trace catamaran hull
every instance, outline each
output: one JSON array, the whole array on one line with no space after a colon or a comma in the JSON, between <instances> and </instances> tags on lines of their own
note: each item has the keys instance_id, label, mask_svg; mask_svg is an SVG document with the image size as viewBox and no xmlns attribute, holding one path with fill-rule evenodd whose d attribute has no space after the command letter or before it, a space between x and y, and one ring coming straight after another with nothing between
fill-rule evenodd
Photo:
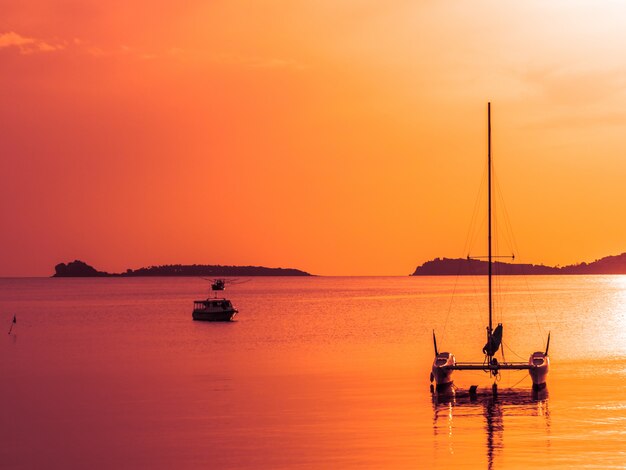
<instances>
[{"instance_id":1,"label":"catamaran hull","mask_svg":"<svg viewBox=\"0 0 626 470\"><path fill-rule=\"evenodd\" d=\"M436 388L437 392L445 392L450 390L453 385L452 374L454 365L456 364L456 360L453 354L446 352L441 352L435 357L432 368L432 377L436 383Z\"/></svg>"},{"instance_id":2,"label":"catamaran hull","mask_svg":"<svg viewBox=\"0 0 626 470\"><path fill-rule=\"evenodd\" d=\"M193 320L204 321L231 321L234 317L238 311L234 310L221 312L208 312L198 311L194 310L192 314Z\"/></svg>"},{"instance_id":3,"label":"catamaran hull","mask_svg":"<svg viewBox=\"0 0 626 470\"><path fill-rule=\"evenodd\" d=\"M533 389L539 390L546 387L546 381L549 370L549 358L544 352L535 352L530 356L529 363L529 371L533 384Z\"/></svg>"}]
</instances>

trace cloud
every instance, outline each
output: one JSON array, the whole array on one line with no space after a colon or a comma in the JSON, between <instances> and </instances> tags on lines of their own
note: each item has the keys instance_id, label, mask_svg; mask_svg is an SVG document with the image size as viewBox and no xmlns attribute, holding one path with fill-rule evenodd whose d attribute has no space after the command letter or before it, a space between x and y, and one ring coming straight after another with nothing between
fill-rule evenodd
<instances>
[{"instance_id":1,"label":"cloud","mask_svg":"<svg viewBox=\"0 0 626 470\"><path fill-rule=\"evenodd\" d=\"M49 52L63 49L66 47L61 44L53 44L34 38L26 37L12 31L10 32L0 34L0 49L14 47L19 49L20 53L25 54L29 54L39 52Z\"/></svg>"},{"instance_id":2,"label":"cloud","mask_svg":"<svg viewBox=\"0 0 626 470\"><path fill-rule=\"evenodd\" d=\"M544 97L559 105L568 106L581 106L616 100L617 95L622 95L626 89L626 80L624 76L624 70L579 70L568 68L561 68L554 67L533 70L525 74L524 80L542 92Z\"/></svg>"},{"instance_id":3,"label":"cloud","mask_svg":"<svg viewBox=\"0 0 626 470\"><path fill-rule=\"evenodd\" d=\"M622 127L626 124L626 112L621 111L626 103L626 68L597 68L576 66L576 63L556 66L533 67L517 75L521 82L526 85L525 101L533 100L539 110L533 120L523 127L531 129L580 129Z\"/></svg>"},{"instance_id":4,"label":"cloud","mask_svg":"<svg viewBox=\"0 0 626 470\"><path fill-rule=\"evenodd\" d=\"M253 58L248 60L246 64L251 67L268 68L292 68L300 70L307 68L305 65L293 60L288 59L276 58Z\"/></svg>"},{"instance_id":5,"label":"cloud","mask_svg":"<svg viewBox=\"0 0 626 470\"><path fill-rule=\"evenodd\" d=\"M28 45L35 43L35 39L22 36L14 32L10 32L6 33L0 34L0 48L15 46L20 47Z\"/></svg>"},{"instance_id":6,"label":"cloud","mask_svg":"<svg viewBox=\"0 0 626 470\"><path fill-rule=\"evenodd\" d=\"M148 51L136 49L126 45L104 48L98 45L87 42L79 38L73 38L69 40L58 40L52 43L37 38L29 37L12 31L0 34L0 49L16 48L20 54L25 55L65 50L80 54L85 54L95 57L128 56L143 60L155 60L161 58L171 58L183 61L202 62L214 62L229 66L250 68L283 69L303 70L310 67L293 59L274 57L227 55L212 56L201 50L191 50L173 47L163 51Z\"/></svg>"},{"instance_id":7,"label":"cloud","mask_svg":"<svg viewBox=\"0 0 626 470\"><path fill-rule=\"evenodd\" d=\"M111 48L105 49L89 43L79 38L74 38L70 40L57 40L54 44L40 39L24 36L13 31L0 34L0 50L6 48L6 49L13 48L18 49L20 54L27 55L41 52L41 53L64 50L71 50L76 53L81 53L90 55L96 57L102 57L118 55L134 55L141 58L153 58L157 55L144 53L134 50L127 46L123 45L117 48Z\"/></svg>"},{"instance_id":8,"label":"cloud","mask_svg":"<svg viewBox=\"0 0 626 470\"><path fill-rule=\"evenodd\" d=\"M601 109L591 112L584 110L578 112L558 113L541 118L527 124L523 128L532 130L537 129L566 129L570 130L575 129L588 129L596 127L600 127L604 128L611 127L618 127L623 128L626 123L626 113L615 112Z\"/></svg>"},{"instance_id":9,"label":"cloud","mask_svg":"<svg viewBox=\"0 0 626 470\"><path fill-rule=\"evenodd\" d=\"M233 65L252 68L261 68L288 69L303 70L309 68L307 65L294 60L281 58L261 57L240 56L232 55L222 55L214 59L218 62L228 65Z\"/></svg>"},{"instance_id":10,"label":"cloud","mask_svg":"<svg viewBox=\"0 0 626 470\"><path fill-rule=\"evenodd\" d=\"M255 69L282 69L305 70L312 67L305 63L293 59L277 57L252 56L232 54L213 54L205 50L199 49L185 49L177 47L171 47L162 54L157 55L186 62L215 64L230 67L235 67ZM158 56L153 54L143 54L141 58L154 58Z\"/></svg>"}]
</instances>

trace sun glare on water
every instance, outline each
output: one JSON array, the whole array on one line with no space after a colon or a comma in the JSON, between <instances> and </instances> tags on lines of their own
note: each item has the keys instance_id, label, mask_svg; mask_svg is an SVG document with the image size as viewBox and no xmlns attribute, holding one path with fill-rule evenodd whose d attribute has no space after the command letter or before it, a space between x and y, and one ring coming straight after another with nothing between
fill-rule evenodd
<instances>
[{"instance_id":1,"label":"sun glare on water","mask_svg":"<svg viewBox=\"0 0 626 470\"><path fill-rule=\"evenodd\" d=\"M611 283L618 292L616 293L615 297L616 301L610 310L610 324L613 324L612 329L615 336L613 343L623 351L621 352L626 352L626 275L620 276L611 276Z\"/></svg>"}]
</instances>

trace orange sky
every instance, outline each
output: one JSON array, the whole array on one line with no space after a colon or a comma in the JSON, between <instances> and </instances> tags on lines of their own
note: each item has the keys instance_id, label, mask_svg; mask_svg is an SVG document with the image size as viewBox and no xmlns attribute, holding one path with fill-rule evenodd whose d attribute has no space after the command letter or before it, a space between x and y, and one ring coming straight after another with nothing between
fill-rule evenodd
<instances>
[{"instance_id":1,"label":"orange sky","mask_svg":"<svg viewBox=\"0 0 626 470\"><path fill-rule=\"evenodd\" d=\"M486 101L492 101L496 167L522 261L562 265L626 251L626 28L626 6L616 1L485 1L459 2L283 0L186 2L69 0L57 2L0 2L0 215L0 276L50 275L55 264L78 258L108 272L166 263L247 264L294 267L325 275L405 275L423 262L436 256L461 256L486 157Z\"/></svg>"}]
</instances>

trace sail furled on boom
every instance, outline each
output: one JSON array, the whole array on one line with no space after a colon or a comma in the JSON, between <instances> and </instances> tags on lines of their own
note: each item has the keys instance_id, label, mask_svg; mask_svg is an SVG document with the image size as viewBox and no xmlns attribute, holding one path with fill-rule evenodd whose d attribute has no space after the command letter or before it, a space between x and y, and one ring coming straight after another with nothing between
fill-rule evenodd
<instances>
[{"instance_id":1,"label":"sail furled on boom","mask_svg":"<svg viewBox=\"0 0 626 470\"><path fill-rule=\"evenodd\" d=\"M483 348L483 353L489 356L494 356L500 347L502 340L503 333L503 329L502 324L498 324L498 325L493 332L489 337L487 342Z\"/></svg>"}]
</instances>

